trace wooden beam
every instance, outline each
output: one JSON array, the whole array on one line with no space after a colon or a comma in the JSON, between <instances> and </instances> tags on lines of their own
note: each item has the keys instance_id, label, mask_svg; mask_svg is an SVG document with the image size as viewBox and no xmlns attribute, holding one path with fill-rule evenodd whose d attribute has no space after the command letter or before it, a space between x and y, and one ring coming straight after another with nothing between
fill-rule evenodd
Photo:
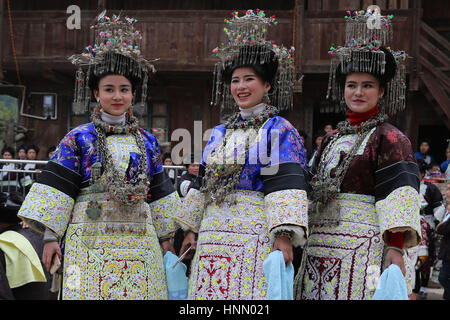
<instances>
[{"instance_id":1,"label":"wooden beam","mask_svg":"<svg viewBox=\"0 0 450 320\"><path fill-rule=\"evenodd\" d=\"M450 80L446 75L444 72L440 71L437 67L433 66L431 62L430 62L422 56L419 56L419 60L418 58L419 63L423 65L430 73L431 74L433 74L433 81L436 77L440 80L440 84L438 81L437 83L439 87L444 87L449 93L450 91ZM426 70L422 70L425 71L421 74L424 74Z\"/></svg>"},{"instance_id":2,"label":"wooden beam","mask_svg":"<svg viewBox=\"0 0 450 320\"><path fill-rule=\"evenodd\" d=\"M294 42L295 50L295 62L294 60L296 72L302 72L303 53L304 33L303 34L304 26L304 0L295 0L297 3L296 12L294 13L296 17L295 35L295 44Z\"/></svg>"},{"instance_id":3,"label":"wooden beam","mask_svg":"<svg viewBox=\"0 0 450 320\"><path fill-rule=\"evenodd\" d=\"M442 120L446 122L447 126L448 126L450 118L450 100L448 96L440 84L436 79L434 75L427 71L425 71L421 74L421 78L425 86L431 94L434 99L441 109L439 113L444 116Z\"/></svg>"},{"instance_id":4,"label":"wooden beam","mask_svg":"<svg viewBox=\"0 0 450 320\"><path fill-rule=\"evenodd\" d=\"M439 43L448 51L450 51L450 42L448 41L438 33L429 26L429 25L422 21L421 24L421 28L428 36L432 38Z\"/></svg>"},{"instance_id":5,"label":"wooden beam","mask_svg":"<svg viewBox=\"0 0 450 320\"><path fill-rule=\"evenodd\" d=\"M4 2L6 1L0 1L0 35L4 36L3 35L3 26L4 6ZM0 80L1 82L4 78L3 71L3 66L2 68L3 62L3 51L1 46L0 48ZM6 41L6 39L2 40L5 41Z\"/></svg>"},{"instance_id":6,"label":"wooden beam","mask_svg":"<svg viewBox=\"0 0 450 320\"><path fill-rule=\"evenodd\" d=\"M450 67L450 58L429 41L424 37L420 37L420 47L423 49L439 61L439 63L443 65L444 68L445 66L447 71Z\"/></svg>"}]
</instances>

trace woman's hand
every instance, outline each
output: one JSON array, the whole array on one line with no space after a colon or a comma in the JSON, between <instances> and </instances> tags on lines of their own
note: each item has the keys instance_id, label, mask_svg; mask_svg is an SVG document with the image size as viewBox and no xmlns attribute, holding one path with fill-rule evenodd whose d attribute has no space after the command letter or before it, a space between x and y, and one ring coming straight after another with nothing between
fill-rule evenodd
<instances>
[{"instance_id":1,"label":"woman's hand","mask_svg":"<svg viewBox=\"0 0 450 320\"><path fill-rule=\"evenodd\" d=\"M190 246L192 249L186 255L184 259L188 259L192 258L193 255L196 247L195 233L191 231L188 231L182 243L182 245L180 251L180 257Z\"/></svg>"},{"instance_id":2,"label":"woman's hand","mask_svg":"<svg viewBox=\"0 0 450 320\"><path fill-rule=\"evenodd\" d=\"M278 250L282 251L286 265L287 266L291 263L293 262L293 250L291 242L289 238L285 236L281 236L276 238L275 243L274 241L273 251Z\"/></svg>"},{"instance_id":3,"label":"woman's hand","mask_svg":"<svg viewBox=\"0 0 450 320\"><path fill-rule=\"evenodd\" d=\"M394 249L388 249L386 257L385 267L387 268L388 267L392 264L396 264L401 270L404 276L406 275L406 271L404 261L403 255L398 251Z\"/></svg>"},{"instance_id":4,"label":"woman's hand","mask_svg":"<svg viewBox=\"0 0 450 320\"><path fill-rule=\"evenodd\" d=\"M175 250L173 246L173 245L170 240L166 240L166 241L161 242L161 246L163 250L163 256L169 251L175 254Z\"/></svg>"},{"instance_id":5,"label":"woman's hand","mask_svg":"<svg viewBox=\"0 0 450 320\"><path fill-rule=\"evenodd\" d=\"M62 258L62 255L60 247L58 242L56 241L51 241L53 242L49 242L45 243L43 253L42 260L47 271L50 271L53 262L53 258L55 254L56 254L61 262Z\"/></svg>"}]
</instances>

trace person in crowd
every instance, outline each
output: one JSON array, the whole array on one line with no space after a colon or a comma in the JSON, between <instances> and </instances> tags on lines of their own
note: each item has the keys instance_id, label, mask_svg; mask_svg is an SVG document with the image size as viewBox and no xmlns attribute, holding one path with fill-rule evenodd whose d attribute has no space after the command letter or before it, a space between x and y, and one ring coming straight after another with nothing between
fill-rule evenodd
<instances>
[{"instance_id":1,"label":"person in crowd","mask_svg":"<svg viewBox=\"0 0 450 320\"><path fill-rule=\"evenodd\" d=\"M441 171L445 173L447 169L449 164L450 164L450 147L447 147L445 152L446 158L446 160L442 162L440 166L441 170Z\"/></svg>"},{"instance_id":2,"label":"person in crowd","mask_svg":"<svg viewBox=\"0 0 450 320\"><path fill-rule=\"evenodd\" d=\"M177 189L179 196L183 198L186 196L195 180L198 177L199 173L200 163L195 161L194 156L194 154L191 154L186 164L185 163L186 168L186 172L182 175L181 176L178 182Z\"/></svg>"},{"instance_id":3,"label":"person in crowd","mask_svg":"<svg viewBox=\"0 0 450 320\"><path fill-rule=\"evenodd\" d=\"M46 158L46 160L49 160L53 155L56 149L56 146L50 146L47 151Z\"/></svg>"},{"instance_id":4,"label":"person in crowd","mask_svg":"<svg viewBox=\"0 0 450 320\"><path fill-rule=\"evenodd\" d=\"M42 261L43 245L43 236L30 228L23 228L20 224L21 220L17 217L17 213L23 201L23 196L19 193L14 191L7 193L0 192L0 300L57 300L57 292L51 292L52 277L45 269Z\"/></svg>"},{"instance_id":5,"label":"person in crowd","mask_svg":"<svg viewBox=\"0 0 450 320\"><path fill-rule=\"evenodd\" d=\"M114 300L118 299L145 300L165 300L168 295L163 256L168 252L175 252L171 241L176 230L173 214L180 210L181 202L173 185L164 170L161 161L159 144L154 135L139 127L138 119L131 113L136 90L142 90L141 103L145 103L148 79L155 71L153 65L135 48L140 47L142 36L134 26L136 19L114 15L110 18L103 14L97 17L93 30L96 46L88 46L96 50L71 56L70 60L80 68L76 73L76 85L83 83L81 90L86 94L74 96L78 102L88 107L92 94L97 101L90 122L74 128L62 139L37 182L33 184L18 214L28 225L44 234L43 260L46 270L50 269L56 255L63 263L62 300ZM60 247L64 242L64 257Z\"/></svg>"},{"instance_id":6,"label":"person in crowd","mask_svg":"<svg viewBox=\"0 0 450 320\"><path fill-rule=\"evenodd\" d=\"M169 152L167 152L163 154L162 158L162 162L164 166L172 166L174 165L171 157L171 153ZM175 184L175 178L176 172L174 169L170 169L166 171L168 175L171 180L172 184Z\"/></svg>"},{"instance_id":7,"label":"person in crowd","mask_svg":"<svg viewBox=\"0 0 450 320\"><path fill-rule=\"evenodd\" d=\"M17 149L17 156L19 160L25 160L27 159L26 150L27 149L25 145L20 145Z\"/></svg>"},{"instance_id":8,"label":"person in crowd","mask_svg":"<svg viewBox=\"0 0 450 320\"><path fill-rule=\"evenodd\" d=\"M308 138L308 134L303 130L298 130L298 132L302 141L302 143L305 147L306 145L306 139Z\"/></svg>"},{"instance_id":9,"label":"person in crowd","mask_svg":"<svg viewBox=\"0 0 450 320\"><path fill-rule=\"evenodd\" d=\"M422 139L419 145L419 151L415 152L414 155L416 159L417 160L422 159L429 165L433 162L435 161L433 156L430 154L431 150L430 141L427 139Z\"/></svg>"},{"instance_id":10,"label":"person in crowd","mask_svg":"<svg viewBox=\"0 0 450 320\"><path fill-rule=\"evenodd\" d=\"M31 163L27 163L23 166L23 170L34 171L33 173L24 173L21 180L21 184L25 190L26 195L28 193L32 185L36 181L38 173L40 173L44 166L39 164ZM34 144L26 145L26 160L37 160L37 158L40 148Z\"/></svg>"},{"instance_id":11,"label":"person in crowd","mask_svg":"<svg viewBox=\"0 0 450 320\"><path fill-rule=\"evenodd\" d=\"M333 131L333 125L328 123L328 124L325 125L323 129L323 132L324 130L327 134L328 133Z\"/></svg>"},{"instance_id":12,"label":"person in crowd","mask_svg":"<svg viewBox=\"0 0 450 320\"><path fill-rule=\"evenodd\" d=\"M450 300L450 201L449 201L446 209L446 213L442 221L437 225L436 230L437 233L443 236L439 252L439 257L442 261L442 266L439 275L439 283L443 286L444 290L443 296L444 300ZM446 194L447 199L450 199L450 183L447 183Z\"/></svg>"},{"instance_id":13,"label":"person in crowd","mask_svg":"<svg viewBox=\"0 0 450 320\"><path fill-rule=\"evenodd\" d=\"M320 130L314 136L314 147L311 153L309 154L308 159L308 163L307 165L309 169L311 168L315 160L317 153L320 148L321 143L325 136L326 136L327 132Z\"/></svg>"},{"instance_id":14,"label":"person in crowd","mask_svg":"<svg viewBox=\"0 0 450 320\"><path fill-rule=\"evenodd\" d=\"M0 191L5 192L16 191L21 192L22 188L20 182L20 177L18 173L14 172L2 171L0 174ZM2 151L2 159L14 159L14 149L11 147L5 147ZM14 170L19 168L18 164L10 163L0 163L0 169L7 170Z\"/></svg>"},{"instance_id":15,"label":"person in crowd","mask_svg":"<svg viewBox=\"0 0 450 320\"><path fill-rule=\"evenodd\" d=\"M417 297L423 300L427 299L427 289L430 277L430 268L433 261L434 246L433 235L433 230L430 225L425 218L421 215L421 230L422 240L419 245L408 250L408 255L413 255L417 256L415 266L415 285L412 291L412 300L417 300Z\"/></svg>"},{"instance_id":16,"label":"person in crowd","mask_svg":"<svg viewBox=\"0 0 450 320\"><path fill-rule=\"evenodd\" d=\"M376 29L377 37L373 37L374 30L366 27L371 14L363 15L357 13L346 19L346 26L352 25L346 34L348 45L335 47L329 51L332 56L328 97L348 115L348 119L339 123L336 130L327 134L323 140L313 165L310 196L312 202L309 214L309 236L302 255L302 262L295 280L295 298L302 300L370 300L377 288L367 279L393 264L397 265L405 277L409 294L413 288L414 267L405 253L407 249L419 245L421 238L419 199L419 172L409 139L397 128L387 122L388 114L395 114L404 108L404 95L391 94L401 92L406 76L404 70L405 52L390 51L382 41L391 30L390 21L384 16L381 29Z\"/></svg>"}]
</instances>

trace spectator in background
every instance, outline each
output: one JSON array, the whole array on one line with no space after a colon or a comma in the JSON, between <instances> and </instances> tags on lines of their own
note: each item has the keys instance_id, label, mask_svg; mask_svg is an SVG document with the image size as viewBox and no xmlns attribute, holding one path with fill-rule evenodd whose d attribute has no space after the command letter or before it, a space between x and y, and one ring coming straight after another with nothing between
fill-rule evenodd
<instances>
[{"instance_id":1,"label":"spectator in background","mask_svg":"<svg viewBox=\"0 0 450 320\"><path fill-rule=\"evenodd\" d=\"M333 131L333 125L331 124L327 124L325 125L323 130L327 133Z\"/></svg>"},{"instance_id":2,"label":"spectator in background","mask_svg":"<svg viewBox=\"0 0 450 320\"><path fill-rule=\"evenodd\" d=\"M25 189L25 193L28 193L33 183L37 178L36 174L35 173L31 174L26 173L23 178L21 182L22 185ZM40 148L33 144L26 146L26 154L27 160L37 160L37 156L39 152ZM40 173L43 166L32 163L28 163L22 168L25 170L36 171L36 173Z\"/></svg>"},{"instance_id":3,"label":"spectator in background","mask_svg":"<svg viewBox=\"0 0 450 320\"><path fill-rule=\"evenodd\" d=\"M303 130L298 130L298 132L302 141L302 143L305 147L306 141L306 140L308 137L307 133Z\"/></svg>"},{"instance_id":4,"label":"spectator in background","mask_svg":"<svg viewBox=\"0 0 450 320\"><path fill-rule=\"evenodd\" d=\"M428 140L424 139L425 140L422 140L419 146L419 151L414 153L416 160L423 159L427 165L429 165L434 162L434 158L433 157L430 153L430 149L431 149L430 143Z\"/></svg>"},{"instance_id":5,"label":"spectator in background","mask_svg":"<svg viewBox=\"0 0 450 320\"><path fill-rule=\"evenodd\" d=\"M195 156L193 152L190 156L190 161L183 161L188 164L186 164L187 172L181 175L178 185L177 190L179 195L182 199L186 196L198 175L199 175L200 163L195 161ZM174 238L174 248L177 255L178 255L186 250L189 243L188 238L186 238L186 234L194 232L190 231L185 232L181 228L176 231ZM187 254L183 260L183 262L187 267L187 275L189 276L190 272L191 264L193 257L193 250ZM197 240L198 234L194 234L195 236L195 240Z\"/></svg>"},{"instance_id":6,"label":"spectator in background","mask_svg":"<svg viewBox=\"0 0 450 320\"><path fill-rule=\"evenodd\" d=\"M23 145L22 145L17 148L17 156L19 160L25 160L27 159L26 152L26 147Z\"/></svg>"},{"instance_id":7,"label":"spectator in background","mask_svg":"<svg viewBox=\"0 0 450 320\"><path fill-rule=\"evenodd\" d=\"M180 197L185 197L189 191L190 188L194 181L197 177L199 174L200 163L199 162L195 162L194 158L194 154L192 154L189 163L186 164L187 172L182 175L179 180L177 189Z\"/></svg>"},{"instance_id":8,"label":"spectator in background","mask_svg":"<svg viewBox=\"0 0 450 320\"><path fill-rule=\"evenodd\" d=\"M450 147L447 147L446 150L446 157L447 161L446 159L445 161L441 163L440 168L443 173L445 173L446 172L448 167L450 163Z\"/></svg>"},{"instance_id":9,"label":"spectator in background","mask_svg":"<svg viewBox=\"0 0 450 320\"><path fill-rule=\"evenodd\" d=\"M320 147L322 141L327 132L320 130L314 137L314 145L313 150L308 157L308 168L311 169L313 165L315 158L316 155Z\"/></svg>"},{"instance_id":10,"label":"spectator in background","mask_svg":"<svg viewBox=\"0 0 450 320\"><path fill-rule=\"evenodd\" d=\"M427 289L430 276L430 269L433 256L429 254L433 253L433 241L431 241L433 231L429 223L422 216L420 220L421 224L421 233L422 239L418 246L412 248L408 250L408 256L412 256L414 250L414 256L417 256L415 267L415 286L413 290L412 289L414 299L415 301L417 296L424 300L427 296Z\"/></svg>"},{"instance_id":11,"label":"spectator in background","mask_svg":"<svg viewBox=\"0 0 450 320\"><path fill-rule=\"evenodd\" d=\"M439 259L442 259L442 266L439 275L439 280L440 284L444 287L444 292L443 296L444 300L450 300L450 202L446 209L446 213L442 222L437 225L436 230L437 233L443 235L443 240L442 238L439 254ZM450 199L450 183L447 183L446 195L447 199Z\"/></svg>"},{"instance_id":12,"label":"spectator in background","mask_svg":"<svg viewBox=\"0 0 450 320\"><path fill-rule=\"evenodd\" d=\"M0 174L0 191L5 192L14 191L21 192L21 187L19 177L17 173L13 172L6 172L1 171ZM14 159L14 149L10 147L5 147L2 151L2 159ZM7 170L13 170L18 168L17 164L11 163L0 163L0 169Z\"/></svg>"},{"instance_id":13,"label":"spectator in background","mask_svg":"<svg viewBox=\"0 0 450 320\"><path fill-rule=\"evenodd\" d=\"M430 177L438 177L442 175L442 173L440 169L440 165L436 162L432 162L429 166L428 171Z\"/></svg>"},{"instance_id":14,"label":"spectator in background","mask_svg":"<svg viewBox=\"0 0 450 320\"><path fill-rule=\"evenodd\" d=\"M167 152L163 154L162 159L163 166L173 166L173 162L171 158L171 153L169 152ZM172 182L172 184L175 184L175 171L174 169L171 169L167 170L168 175Z\"/></svg>"},{"instance_id":15,"label":"spectator in background","mask_svg":"<svg viewBox=\"0 0 450 320\"><path fill-rule=\"evenodd\" d=\"M421 214L427 221L430 225L433 230L436 225L437 220L435 217L436 212L440 209L443 201L443 198L441 193L437 186L433 183L425 180L428 167L423 159L417 161L419 167L420 179L420 193L421 203L420 201Z\"/></svg>"},{"instance_id":16,"label":"spectator in background","mask_svg":"<svg viewBox=\"0 0 450 320\"><path fill-rule=\"evenodd\" d=\"M52 146L47 150L47 154L46 159L49 160L53 155L56 149L56 147L54 146Z\"/></svg>"},{"instance_id":17,"label":"spectator in background","mask_svg":"<svg viewBox=\"0 0 450 320\"><path fill-rule=\"evenodd\" d=\"M307 133L303 130L298 130L298 132L300 136L302 143L305 148L306 153L307 152L306 147L306 140L308 137Z\"/></svg>"},{"instance_id":18,"label":"spectator in background","mask_svg":"<svg viewBox=\"0 0 450 320\"><path fill-rule=\"evenodd\" d=\"M58 294L50 292L51 284L51 276L45 269L41 261L43 249L43 236L30 228L22 228L17 213L23 201L23 197L18 193L13 192L9 193L0 193L0 300L56 300Z\"/></svg>"}]
</instances>

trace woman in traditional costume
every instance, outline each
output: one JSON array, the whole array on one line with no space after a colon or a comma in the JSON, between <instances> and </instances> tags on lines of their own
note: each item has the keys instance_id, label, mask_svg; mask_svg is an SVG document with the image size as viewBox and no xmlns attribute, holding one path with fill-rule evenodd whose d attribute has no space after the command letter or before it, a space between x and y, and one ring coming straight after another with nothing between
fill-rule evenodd
<instances>
[{"instance_id":1,"label":"woman in traditional costume","mask_svg":"<svg viewBox=\"0 0 450 320\"><path fill-rule=\"evenodd\" d=\"M184 201L184 209L175 217L184 230L198 233L198 242L191 241L196 250L191 269L189 292L189 299L264 299L268 291L262 263L273 250L282 250L287 266L293 259L292 246L299 246L304 243L307 232L307 201L305 173L306 155L297 130L285 119L277 115L280 109L290 107L292 103L292 59L290 50L280 47L265 39L267 28L276 23L273 17L267 19L263 11L248 10L245 16L239 17L236 11L224 29L229 38L228 45L215 48L212 52L221 59L216 65L213 98L213 103L221 105L224 110L233 108L235 102L239 108L225 123L215 127L204 150L198 179L193 184Z\"/></svg>"},{"instance_id":2,"label":"woman in traditional costume","mask_svg":"<svg viewBox=\"0 0 450 320\"><path fill-rule=\"evenodd\" d=\"M296 299L324 300L371 299L376 288L376 281L382 269L393 263L399 266L406 278L411 293L414 270L403 251L420 243L421 231L419 213L419 174L410 141L401 131L387 122L388 116L404 108L405 90L405 52L395 52L382 46L392 38L391 16L383 17L376 13L359 11L347 18L346 27L347 42L345 47L331 48L332 61L330 74L329 95L339 108L347 111L349 119L338 124L337 130L326 136L322 142L313 170L311 198L313 202L309 216L310 234L303 253L302 262L294 284ZM380 28L368 28L368 19L379 18Z\"/></svg>"},{"instance_id":3,"label":"woman in traditional costume","mask_svg":"<svg viewBox=\"0 0 450 320\"><path fill-rule=\"evenodd\" d=\"M45 246L43 259L47 269L51 266L55 257L62 257L57 241L65 240L62 295L62 299L167 299L167 288L163 263L163 252L173 249L169 239L176 230L172 215L180 206L180 200L161 164L159 144L154 136L138 126L138 121L132 114L131 108L136 89L140 86L142 91L141 103L145 103L148 77L154 71L153 66L143 58L138 46L142 37L134 27L136 20L127 17L123 20L115 15L111 18L100 15L94 28L96 44L86 47L86 52L68 58L78 67L75 103L82 107L89 105L92 90L98 103L92 115L92 122L79 126L68 133L62 140L37 181L33 185L18 214L30 226L44 233ZM89 66L86 73L81 69L85 65Z\"/></svg>"}]
</instances>

